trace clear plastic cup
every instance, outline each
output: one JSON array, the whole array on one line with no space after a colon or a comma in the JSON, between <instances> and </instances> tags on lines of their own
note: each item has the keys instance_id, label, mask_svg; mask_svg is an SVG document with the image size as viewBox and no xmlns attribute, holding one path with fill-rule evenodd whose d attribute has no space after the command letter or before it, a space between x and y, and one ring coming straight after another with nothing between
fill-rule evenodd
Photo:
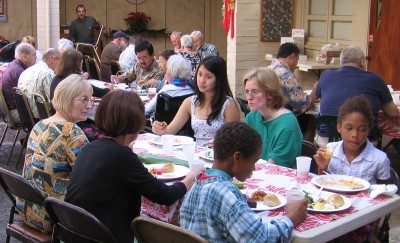
<instances>
[{"instance_id":1,"label":"clear plastic cup","mask_svg":"<svg viewBox=\"0 0 400 243\"><path fill-rule=\"evenodd\" d=\"M300 179L307 179L309 175L310 165L311 167L311 162L312 158L304 156L298 156L300 157L296 157L297 173L297 177Z\"/></svg>"},{"instance_id":2,"label":"clear plastic cup","mask_svg":"<svg viewBox=\"0 0 400 243\"><path fill-rule=\"evenodd\" d=\"M170 135L168 134L166 135L162 135L163 150L168 154L169 154L173 153L173 149L174 135Z\"/></svg>"},{"instance_id":3,"label":"clear plastic cup","mask_svg":"<svg viewBox=\"0 0 400 243\"><path fill-rule=\"evenodd\" d=\"M199 168L204 168L205 164L205 162L199 159L192 159L194 160L190 160L189 163L189 168L191 171Z\"/></svg>"},{"instance_id":4,"label":"clear plastic cup","mask_svg":"<svg viewBox=\"0 0 400 243\"><path fill-rule=\"evenodd\" d=\"M190 161L192 161L194 158L196 146L196 142L192 141L184 141L182 144L184 156L185 160Z\"/></svg>"},{"instance_id":5,"label":"clear plastic cup","mask_svg":"<svg viewBox=\"0 0 400 243\"><path fill-rule=\"evenodd\" d=\"M303 191L297 190L289 190L287 193L286 199L288 204L289 203L296 202L296 201L303 200L305 197L305 193Z\"/></svg>"}]
</instances>

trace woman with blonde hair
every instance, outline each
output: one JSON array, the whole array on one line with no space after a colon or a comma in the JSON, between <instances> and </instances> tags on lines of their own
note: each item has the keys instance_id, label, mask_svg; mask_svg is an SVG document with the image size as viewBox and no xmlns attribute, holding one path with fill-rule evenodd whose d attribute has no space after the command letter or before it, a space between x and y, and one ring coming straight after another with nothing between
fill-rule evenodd
<instances>
[{"instance_id":1,"label":"woman with blonde hair","mask_svg":"<svg viewBox=\"0 0 400 243\"><path fill-rule=\"evenodd\" d=\"M250 70L244 75L243 80L245 88L244 94L248 101L248 106L251 111L246 117L246 123L258 131L262 138L263 142L263 149L261 157L271 163L287 167L295 168L295 158L300 155L303 137L299 125L295 116L292 112L285 108L286 98L281 89L280 82L274 70L263 67L259 67Z\"/></svg>"},{"instance_id":2,"label":"woman with blonde hair","mask_svg":"<svg viewBox=\"0 0 400 243\"><path fill-rule=\"evenodd\" d=\"M32 45L35 49L36 55L36 63L39 63L37 62L42 61L43 54L38 50L37 51L36 42L36 38L35 38L31 36L26 36L22 38L21 42L24 43L28 43Z\"/></svg>"},{"instance_id":3,"label":"woman with blonde hair","mask_svg":"<svg viewBox=\"0 0 400 243\"><path fill-rule=\"evenodd\" d=\"M91 98L93 90L90 84L84 80L80 75L72 74L61 82L57 87L52 102L56 112L53 116L38 122L31 131L27 144L24 167L22 172L24 177L29 181L45 195L57 198L63 200L67 191L67 187L69 183L69 178L72 167L80 150L89 142L84 133L75 123L87 119L87 111L92 108ZM45 232L52 232L52 226L44 208L40 205L25 201L18 203L18 210L24 220L31 226Z\"/></svg>"}]
</instances>

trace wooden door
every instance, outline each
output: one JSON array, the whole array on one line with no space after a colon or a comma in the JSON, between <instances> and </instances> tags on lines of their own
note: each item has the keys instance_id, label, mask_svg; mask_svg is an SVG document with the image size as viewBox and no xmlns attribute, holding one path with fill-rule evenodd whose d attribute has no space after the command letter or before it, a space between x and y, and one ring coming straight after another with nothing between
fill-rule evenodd
<instances>
[{"instance_id":1,"label":"wooden door","mask_svg":"<svg viewBox=\"0 0 400 243\"><path fill-rule=\"evenodd\" d=\"M400 21L400 0L371 0L368 47L368 70L378 74L385 80L387 84L391 84L395 90L400 90Z\"/></svg>"}]
</instances>

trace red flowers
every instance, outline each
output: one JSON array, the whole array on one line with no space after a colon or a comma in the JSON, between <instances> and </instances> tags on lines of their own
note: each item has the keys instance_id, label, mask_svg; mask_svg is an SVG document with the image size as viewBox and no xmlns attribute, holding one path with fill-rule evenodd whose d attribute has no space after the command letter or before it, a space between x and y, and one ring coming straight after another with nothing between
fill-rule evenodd
<instances>
[{"instance_id":1,"label":"red flowers","mask_svg":"<svg viewBox=\"0 0 400 243\"><path fill-rule=\"evenodd\" d=\"M145 13L141 12L130 12L127 17L123 19L127 23L128 27L128 32L136 33L140 33L147 28L148 21L151 20L151 17L147 16Z\"/></svg>"}]
</instances>

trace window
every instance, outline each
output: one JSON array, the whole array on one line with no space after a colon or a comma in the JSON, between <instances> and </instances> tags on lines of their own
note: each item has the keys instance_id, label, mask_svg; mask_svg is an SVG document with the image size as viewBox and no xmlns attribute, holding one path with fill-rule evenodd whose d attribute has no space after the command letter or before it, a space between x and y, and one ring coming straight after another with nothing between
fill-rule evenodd
<instances>
[{"instance_id":1,"label":"window","mask_svg":"<svg viewBox=\"0 0 400 243\"><path fill-rule=\"evenodd\" d=\"M305 27L308 34L308 45L316 44L320 47L320 43L332 43L347 44L352 40L354 11L353 6L353 0L308 0L306 7L306 25Z\"/></svg>"}]
</instances>

